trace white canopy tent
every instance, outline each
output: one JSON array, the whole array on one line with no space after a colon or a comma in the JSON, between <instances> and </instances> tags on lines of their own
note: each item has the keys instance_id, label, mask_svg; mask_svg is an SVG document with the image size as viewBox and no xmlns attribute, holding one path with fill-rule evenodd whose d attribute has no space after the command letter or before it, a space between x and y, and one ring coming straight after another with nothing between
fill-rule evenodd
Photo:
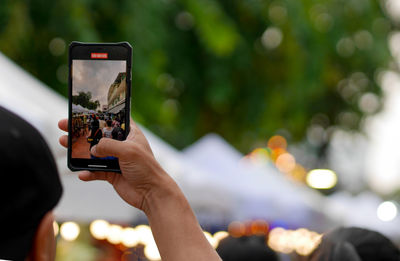
<instances>
[{"instance_id":1,"label":"white canopy tent","mask_svg":"<svg viewBox=\"0 0 400 261\"><path fill-rule=\"evenodd\" d=\"M257 218L265 218L269 220L281 220L293 225L304 226L322 232L339 225L346 226L359 226L378 231L392 238L400 239L400 230L397 225L400 220L400 216L389 222L380 221L376 213L378 206L382 201L379 197L369 191L354 197L347 192L339 192L327 197L305 186L289 181L270 164L263 163L258 166L240 160L243 156L219 136L214 134L209 134L184 150L184 154L190 164L204 169L203 175L211 175L207 178L220 187L230 191L236 196L234 214L235 220L243 220Z\"/></svg>"},{"instance_id":2,"label":"white canopy tent","mask_svg":"<svg viewBox=\"0 0 400 261\"><path fill-rule=\"evenodd\" d=\"M80 105L72 104L72 112L75 113L86 113L90 111L88 109L83 107Z\"/></svg>"},{"instance_id":3,"label":"white canopy tent","mask_svg":"<svg viewBox=\"0 0 400 261\"><path fill-rule=\"evenodd\" d=\"M275 167L270 164L266 164L255 165L242 160L243 156L224 140L219 136L215 134L208 134L188 148L184 150L184 154L190 164L204 169L203 175L210 175L206 179L211 181L219 187L230 191L231 194L235 195L235 201L234 218L237 220L245 220L257 218L262 218L273 221L279 221L296 226L303 226L315 229L320 230L332 225L320 210L320 206L325 198L315 191L301 185L296 184L286 179Z\"/></svg>"}]
</instances>

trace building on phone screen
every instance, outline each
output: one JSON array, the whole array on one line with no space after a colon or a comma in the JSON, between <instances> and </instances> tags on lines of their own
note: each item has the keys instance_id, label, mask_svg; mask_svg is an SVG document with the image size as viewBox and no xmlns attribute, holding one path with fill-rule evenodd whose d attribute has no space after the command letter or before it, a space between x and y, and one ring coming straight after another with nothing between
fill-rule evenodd
<instances>
[{"instance_id":1,"label":"building on phone screen","mask_svg":"<svg viewBox=\"0 0 400 261\"><path fill-rule=\"evenodd\" d=\"M123 110L125 106L126 92L126 73L124 72L120 72L114 81L109 88L108 95L108 103L106 111L109 113L113 114L117 114L122 110Z\"/></svg>"}]
</instances>

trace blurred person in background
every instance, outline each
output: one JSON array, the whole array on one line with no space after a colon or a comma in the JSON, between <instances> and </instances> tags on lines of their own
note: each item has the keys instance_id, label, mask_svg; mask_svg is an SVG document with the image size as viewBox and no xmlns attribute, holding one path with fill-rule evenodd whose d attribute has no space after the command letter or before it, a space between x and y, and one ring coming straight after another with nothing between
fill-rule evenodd
<instances>
[{"instance_id":1,"label":"blurred person in background","mask_svg":"<svg viewBox=\"0 0 400 261\"><path fill-rule=\"evenodd\" d=\"M119 140L119 141L123 141L125 136L125 132L122 128L118 122L114 125L112 132L112 139Z\"/></svg>"},{"instance_id":2,"label":"blurred person in background","mask_svg":"<svg viewBox=\"0 0 400 261\"><path fill-rule=\"evenodd\" d=\"M245 236L237 238L229 236L229 237L222 239L217 248L217 252L224 261L279 261L277 254L271 249L267 245L265 241L265 236Z\"/></svg>"},{"instance_id":3,"label":"blurred person in background","mask_svg":"<svg viewBox=\"0 0 400 261\"><path fill-rule=\"evenodd\" d=\"M346 228L340 227L324 235L321 243L317 249L311 254L308 260L313 261L400 261L400 251L388 238L377 232L361 228L353 227Z\"/></svg>"},{"instance_id":4,"label":"blurred person in background","mask_svg":"<svg viewBox=\"0 0 400 261\"><path fill-rule=\"evenodd\" d=\"M111 126L112 122L111 120L107 120L106 123L106 127L103 128L103 137L110 138L112 138L112 132L113 128Z\"/></svg>"},{"instance_id":5,"label":"blurred person in background","mask_svg":"<svg viewBox=\"0 0 400 261\"><path fill-rule=\"evenodd\" d=\"M98 143L103 136L102 129L100 128L99 121L95 115L93 121L91 124L91 130L87 138L87 140L90 144L89 150L91 148ZM91 153L91 158L95 158L94 157Z\"/></svg>"}]
</instances>

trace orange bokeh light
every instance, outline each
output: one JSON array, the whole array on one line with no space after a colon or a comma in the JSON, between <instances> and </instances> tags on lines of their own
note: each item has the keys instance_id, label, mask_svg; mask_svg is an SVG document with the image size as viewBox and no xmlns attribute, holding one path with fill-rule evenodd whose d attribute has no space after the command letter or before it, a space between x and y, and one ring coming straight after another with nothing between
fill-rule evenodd
<instances>
[{"instance_id":1,"label":"orange bokeh light","mask_svg":"<svg viewBox=\"0 0 400 261\"><path fill-rule=\"evenodd\" d=\"M251 234L256 235L264 235L268 234L269 228L269 226L267 222L263 220L255 220L257 221L253 221L250 226Z\"/></svg>"},{"instance_id":2,"label":"orange bokeh light","mask_svg":"<svg viewBox=\"0 0 400 261\"><path fill-rule=\"evenodd\" d=\"M280 155L279 155L275 162L276 166L281 172L288 173L295 169L296 165L296 162L294 157L289 153L284 153Z\"/></svg>"},{"instance_id":3,"label":"orange bokeh light","mask_svg":"<svg viewBox=\"0 0 400 261\"><path fill-rule=\"evenodd\" d=\"M275 135L270 138L268 142L268 147L274 150L278 148L286 150L287 146L287 142L285 138L281 136L277 135Z\"/></svg>"},{"instance_id":4,"label":"orange bokeh light","mask_svg":"<svg viewBox=\"0 0 400 261\"><path fill-rule=\"evenodd\" d=\"M287 151L285 149L281 148L277 148L273 150L272 150L271 154L271 158L274 163L280 155L286 153Z\"/></svg>"},{"instance_id":5,"label":"orange bokeh light","mask_svg":"<svg viewBox=\"0 0 400 261\"><path fill-rule=\"evenodd\" d=\"M240 237L246 234L246 229L243 223L236 221L229 223L228 230L229 234L233 237Z\"/></svg>"}]
</instances>

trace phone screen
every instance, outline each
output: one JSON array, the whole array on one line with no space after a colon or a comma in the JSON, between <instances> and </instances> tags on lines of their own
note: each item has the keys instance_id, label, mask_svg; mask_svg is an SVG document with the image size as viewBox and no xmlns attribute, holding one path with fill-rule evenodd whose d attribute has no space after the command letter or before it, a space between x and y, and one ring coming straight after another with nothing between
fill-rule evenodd
<instances>
[{"instance_id":1,"label":"phone screen","mask_svg":"<svg viewBox=\"0 0 400 261\"><path fill-rule=\"evenodd\" d=\"M110 156L103 158L94 157L89 150L103 138L109 138L117 140L124 140L126 136L126 131L127 81L127 64L126 60L102 60L92 59L90 60L72 59L71 69L72 83L72 117L70 134L72 135L71 139L71 159L95 159L97 163L92 166L88 163L88 167L102 167L99 160L116 161L117 158Z\"/></svg>"}]
</instances>

